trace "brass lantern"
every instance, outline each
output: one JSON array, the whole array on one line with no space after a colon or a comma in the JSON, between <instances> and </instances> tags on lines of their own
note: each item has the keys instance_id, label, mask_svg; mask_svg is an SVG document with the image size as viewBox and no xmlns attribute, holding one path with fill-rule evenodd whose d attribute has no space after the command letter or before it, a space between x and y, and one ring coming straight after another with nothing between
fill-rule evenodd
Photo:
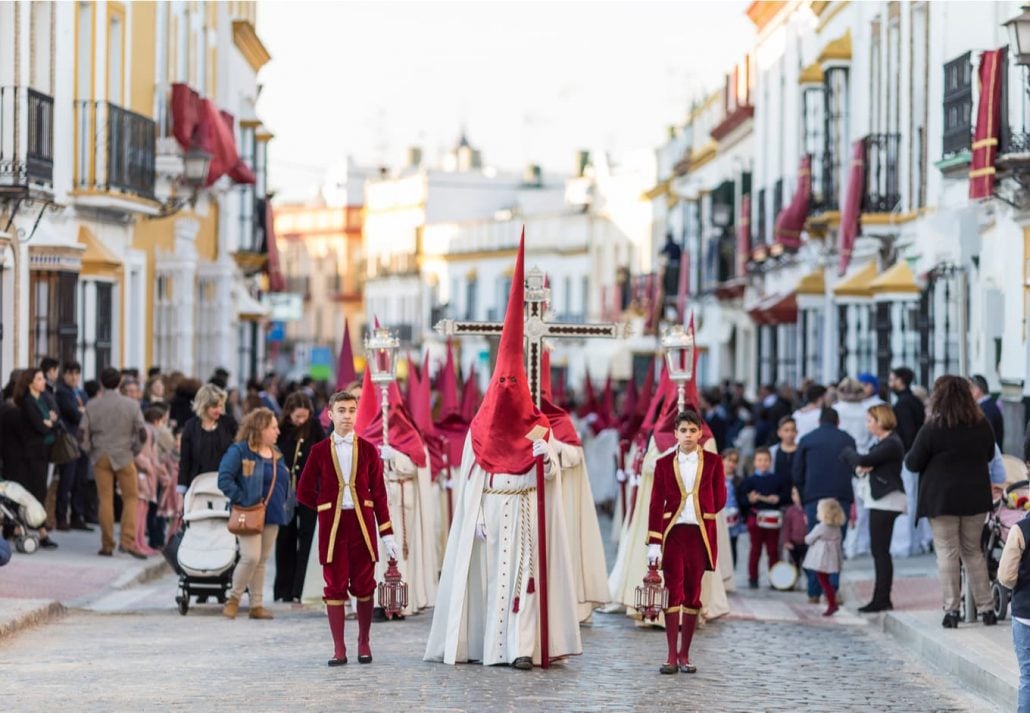
<instances>
[{"instance_id":1,"label":"brass lantern","mask_svg":"<svg viewBox=\"0 0 1030 713\"><path fill-rule=\"evenodd\" d=\"M393 336L388 328L376 326L365 340L365 347L367 364L371 371L371 378L374 383L381 385L387 385L394 380L396 371L396 359L399 346L399 340Z\"/></svg>"},{"instance_id":2,"label":"brass lantern","mask_svg":"<svg viewBox=\"0 0 1030 713\"><path fill-rule=\"evenodd\" d=\"M388 562L387 570L384 576L384 581L378 584L378 603L388 618L395 618L401 614L408 604L408 585L402 581L402 576L398 569L396 560L391 558Z\"/></svg>"},{"instance_id":3,"label":"brass lantern","mask_svg":"<svg viewBox=\"0 0 1030 713\"><path fill-rule=\"evenodd\" d=\"M693 376L695 346L693 334L686 331L682 325L675 325L668 329L661 339L661 344L665 351L666 363L669 370L669 377L677 385L678 403L678 410L682 411L685 407L685 385Z\"/></svg>"},{"instance_id":4,"label":"brass lantern","mask_svg":"<svg viewBox=\"0 0 1030 713\"><path fill-rule=\"evenodd\" d=\"M648 570L643 579L642 585L636 587L634 602L636 610L640 612L644 620L654 621L668 606L669 591L663 585L662 578L658 571L658 563L649 563Z\"/></svg>"}]
</instances>

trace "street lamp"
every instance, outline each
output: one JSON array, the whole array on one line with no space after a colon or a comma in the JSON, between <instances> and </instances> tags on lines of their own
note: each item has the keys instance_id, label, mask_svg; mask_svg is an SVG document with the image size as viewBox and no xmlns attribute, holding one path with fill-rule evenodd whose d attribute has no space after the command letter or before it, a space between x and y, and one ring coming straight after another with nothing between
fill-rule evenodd
<instances>
[{"instance_id":1,"label":"street lamp","mask_svg":"<svg viewBox=\"0 0 1030 713\"><path fill-rule=\"evenodd\" d=\"M399 340L393 336L388 328L376 326L365 340L364 344L366 353L366 368L371 369L371 378L372 382L379 385L381 390L382 423L383 433L383 446L388 445L388 424L389 390L390 384L394 381L396 372L396 358L399 347Z\"/></svg>"},{"instance_id":2,"label":"street lamp","mask_svg":"<svg viewBox=\"0 0 1030 713\"><path fill-rule=\"evenodd\" d=\"M677 324L668 329L661 339L661 344L664 349L670 379L677 384L677 401L678 411L682 412L685 407L685 385L693 376L693 370L695 349L694 336L686 331L683 326Z\"/></svg>"},{"instance_id":3,"label":"street lamp","mask_svg":"<svg viewBox=\"0 0 1030 713\"><path fill-rule=\"evenodd\" d=\"M1014 55L1015 63L1021 65L1030 65L1030 5L1024 5L1020 14L1002 24L1008 29L1010 39L1009 46Z\"/></svg>"},{"instance_id":4,"label":"street lamp","mask_svg":"<svg viewBox=\"0 0 1030 713\"><path fill-rule=\"evenodd\" d=\"M209 168L211 159L211 155L198 146L191 146L184 156L184 175L185 183L192 189L194 201L197 192L205 183L209 172Z\"/></svg>"}]
</instances>

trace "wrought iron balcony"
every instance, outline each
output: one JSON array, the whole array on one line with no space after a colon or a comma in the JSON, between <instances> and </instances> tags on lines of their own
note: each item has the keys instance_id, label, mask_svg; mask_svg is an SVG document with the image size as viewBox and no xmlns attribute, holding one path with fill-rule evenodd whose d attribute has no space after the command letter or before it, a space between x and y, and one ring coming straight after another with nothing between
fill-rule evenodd
<instances>
[{"instance_id":1,"label":"wrought iron balcony","mask_svg":"<svg viewBox=\"0 0 1030 713\"><path fill-rule=\"evenodd\" d=\"M0 87L0 191L27 191L30 186L48 187L53 185L53 98L31 88L16 86Z\"/></svg>"},{"instance_id":2,"label":"wrought iron balcony","mask_svg":"<svg viewBox=\"0 0 1030 713\"><path fill-rule=\"evenodd\" d=\"M899 174L900 145L901 141L900 134L871 134L865 137L864 142L865 190L863 194L861 210L865 213L889 213L899 206L901 200Z\"/></svg>"},{"instance_id":3,"label":"wrought iron balcony","mask_svg":"<svg viewBox=\"0 0 1030 713\"><path fill-rule=\"evenodd\" d=\"M156 126L154 120L105 101L80 100L75 102L76 148L76 188L81 190L116 191L153 200L155 183Z\"/></svg>"}]
</instances>

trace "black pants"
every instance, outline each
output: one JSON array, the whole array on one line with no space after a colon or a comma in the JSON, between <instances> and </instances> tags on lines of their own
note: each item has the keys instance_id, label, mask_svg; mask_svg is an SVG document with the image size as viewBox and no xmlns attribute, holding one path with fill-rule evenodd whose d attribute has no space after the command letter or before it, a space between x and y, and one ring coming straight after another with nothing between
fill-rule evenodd
<instances>
[{"instance_id":1,"label":"black pants","mask_svg":"<svg viewBox=\"0 0 1030 713\"><path fill-rule=\"evenodd\" d=\"M279 528L276 543L276 575L273 587L274 596L276 600L300 599L306 574L306 568L317 520L316 512L298 503L292 522Z\"/></svg>"},{"instance_id":2,"label":"black pants","mask_svg":"<svg viewBox=\"0 0 1030 713\"><path fill-rule=\"evenodd\" d=\"M890 603L893 575L893 566L890 548L894 523L900 512L873 509L869 510L870 544L875 570L875 584L872 603L885 604Z\"/></svg>"},{"instance_id":3,"label":"black pants","mask_svg":"<svg viewBox=\"0 0 1030 713\"><path fill-rule=\"evenodd\" d=\"M68 523L68 513L70 507L72 520L85 520L87 513L86 494L89 466L89 455L84 455L72 461L59 466L59 484L56 515L57 523Z\"/></svg>"}]
</instances>

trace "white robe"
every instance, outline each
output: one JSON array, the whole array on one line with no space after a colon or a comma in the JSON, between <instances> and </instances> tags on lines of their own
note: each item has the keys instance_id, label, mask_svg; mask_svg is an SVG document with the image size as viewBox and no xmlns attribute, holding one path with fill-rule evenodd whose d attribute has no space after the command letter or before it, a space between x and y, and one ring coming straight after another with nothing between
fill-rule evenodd
<instances>
[{"instance_id":1,"label":"white robe","mask_svg":"<svg viewBox=\"0 0 1030 713\"><path fill-rule=\"evenodd\" d=\"M573 571L573 583L578 609L579 622L589 618L594 608L602 605L608 601L607 568L597 513L584 460L583 447L570 445L552 439L551 443L556 449L561 467L562 491L566 525Z\"/></svg>"},{"instance_id":2,"label":"white robe","mask_svg":"<svg viewBox=\"0 0 1030 713\"><path fill-rule=\"evenodd\" d=\"M390 517L399 554L397 565L403 580L409 587L408 606L400 613L406 616L414 614L426 606L425 578L419 553L418 488L418 470L410 457L398 452L394 460L393 468L384 472ZM375 568L376 583L383 581L389 562L381 536L378 545L380 556Z\"/></svg>"},{"instance_id":3,"label":"white robe","mask_svg":"<svg viewBox=\"0 0 1030 713\"><path fill-rule=\"evenodd\" d=\"M590 478L590 484L595 504L599 504L611 502L619 496L619 486L616 475L620 444L618 430L610 428L602 431L592 437L588 436L582 440L587 472ZM589 431L589 426L585 430Z\"/></svg>"},{"instance_id":4,"label":"white robe","mask_svg":"<svg viewBox=\"0 0 1030 713\"><path fill-rule=\"evenodd\" d=\"M470 436L465 441L459 481L454 491L454 514L443 565L437 601L424 660L451 663L477 661L485 665L512 663L518 657L531 656L535 664L540 662L538 589L532 594L527 591L530 575L539 578L536 544L536 492L530 491L525 495L486 494L483 490L523 490L536 484L535 468L526 474L489 474L476 464ZM558 467L552 467L546 480L549 629L549 652L552 659L582 653L564 521ZM475 537L478 522L485 524L487 534L485 542ZM513 612L513 593L519 597L519 612ZM558 462L552 452L551 463Z\"/></svg>"}]
</instances>

